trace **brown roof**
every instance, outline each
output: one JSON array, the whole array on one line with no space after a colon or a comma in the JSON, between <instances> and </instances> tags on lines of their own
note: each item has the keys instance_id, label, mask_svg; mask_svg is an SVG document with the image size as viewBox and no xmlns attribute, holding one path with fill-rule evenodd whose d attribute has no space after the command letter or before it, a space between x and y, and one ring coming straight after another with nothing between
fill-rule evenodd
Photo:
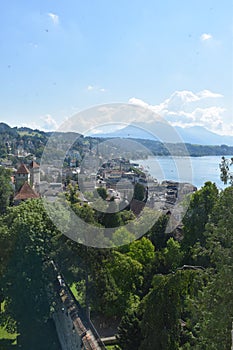
<instances>
[{"instance_id":1,"label":"brown roof","mask_svg":"<svg viewBox=\"0 0 233 350\"><path fill-rule=\"evenodd\" d=\"M35 198L38 198L39 196L31 187L28 183L29 182L25 182L22 186L17 194L14 198L14 200L23 200Z\"/></svg>"},{"instance_id":2,"label":"brown roof","mask_svg":"<svg viewBox=\"0 0 233 350\"><path fill-rule=\"evenodd\" d=\"M144 208L145 207L145 203L141 201L135 199L132 199L131 203L130 201L130 208L135 215L138 216Z\"/></svg>"},{"instance_id":3,"label":"brown roof","mask_svg":"<svg viewBox=\"0 0 233 350\"><path fill-rule=\"evenodd\" d=\"M21 163L21 164L17 170L16 174L29 174L30 172L24 163Z\"/></svg>"},{"instance_id":4,"label":"brown roof","mask_svg":"<svg viewBox=\"0 0 233 350\"><path fill-rule=\"evenodd\" d=\"M39 168L40 167L34 160L30 163L30 167L33 168Z\"/></svg>"}]
</instances>

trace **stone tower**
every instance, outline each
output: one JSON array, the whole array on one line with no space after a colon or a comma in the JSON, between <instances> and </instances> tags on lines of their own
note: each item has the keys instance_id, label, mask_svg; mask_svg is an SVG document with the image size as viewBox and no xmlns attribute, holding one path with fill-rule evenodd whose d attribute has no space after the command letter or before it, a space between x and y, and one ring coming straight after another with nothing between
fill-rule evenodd
<instances>
[{"instance_id":1,"label":"stone tower","mask_svg":"<svg viewBox=\"0 0 233 350\"><path fill-rule=\"evenodd\" d=\"M30 172L26 166L26 165L22 163L19 167L15 175L15 189L17 193L26 181L29 185L30 181Z\"/></svg>"},{"instance_id":2,"label":"stone tower","mask_svg":"<svg viewBox=\"0 0 233 350\"><path fill-rule=\"evenodd\" d=\"M34 188L40 184L40 168L38 164L33 160L30 164L29 168L30 170L30 183L32 187L33 188Z\"/></svg>"}]
</instances>

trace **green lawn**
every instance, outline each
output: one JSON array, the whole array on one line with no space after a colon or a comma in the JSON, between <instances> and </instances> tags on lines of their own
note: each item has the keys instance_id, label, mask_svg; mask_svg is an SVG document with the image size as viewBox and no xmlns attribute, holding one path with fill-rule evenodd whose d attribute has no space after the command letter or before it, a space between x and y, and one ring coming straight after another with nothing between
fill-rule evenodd
<instances>
[{"instance_id":1,"label":"green lawn","mask_svg":"<svg viewBox=\"0 0 233 350\"><path fill-rule=\"evenodd\" d=\"M85 297L83 292L79 292L79 294L76 288L76 283L71 283L73 284L69 286L71 291L72 291L73 294L76 299L82 307L84 306L85 302L84 303ZM80 283L80 284L84 284L84 281L83 281L81 282Z\"/></svg>"},{"instance_id":2,"label":"green lawn","mask_svg":"<svg viewBox=\"0 0 233 350\"><path fill-rule=\"evenodd\" d=\"M0 343L1 345L1 340L11 340L12 342L12 344L16 344L17 340L17 333L10 333L5 329L6 327L4 326L0 326ZM3 302L2 301L0 310L3 310L0 312L4 313L4 308L5 302Z\"/></svg>"},{"instance_id":3,"label":"green lawn","mask_svg":"<svg viewBox=\"0 0 233 350\"><path fill-rule=\"evenodd\" d=\"M1 340L4 339L12 340L14 342L11 344L16 344L17 338L17 333L13 333L13 334L7 332L7 331L4 327L0 327L0 343L1 345Z\"/></svg>"}]
</instances>

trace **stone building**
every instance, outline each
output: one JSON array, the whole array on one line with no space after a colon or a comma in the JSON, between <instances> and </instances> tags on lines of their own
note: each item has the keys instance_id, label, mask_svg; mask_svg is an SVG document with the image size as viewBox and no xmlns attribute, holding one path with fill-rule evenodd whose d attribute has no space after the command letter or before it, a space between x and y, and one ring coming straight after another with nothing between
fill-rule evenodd
<instances>
[{"instance_id":1,"label":"stone building","mask_svg":"<svg viewBox=\"0 0 233 350\"><path fill-rule=\"evenodd\" d=\"M30 175L30 186L31 184L32 188L34 188L40 184L40 167L34 160L30 163L29 167Z\"/></svg>"},{"instance_id":2,"label":"stone building","mask_svg":"<svg viewBox=\"0 0 233 350\"><path fill-rule=\"evenodd\" d=\"M24 183L27 182L29 185L30 181L30 172L26 165L23 163L21 163L21 164L17 170L15 174L15 191L18 192Z\"/></svg>"},{"instance_id":3,"label":"stone building","mask_svg":"<svg viewBox=\"0 0 233 350\"><path fill-rule=\"evenodd\" d=\"M30 199L39 198L39 194L34 191L27 181L26 180L14 197L14 204L16 205L23 201Z\"/></svg>"}]
</instances>

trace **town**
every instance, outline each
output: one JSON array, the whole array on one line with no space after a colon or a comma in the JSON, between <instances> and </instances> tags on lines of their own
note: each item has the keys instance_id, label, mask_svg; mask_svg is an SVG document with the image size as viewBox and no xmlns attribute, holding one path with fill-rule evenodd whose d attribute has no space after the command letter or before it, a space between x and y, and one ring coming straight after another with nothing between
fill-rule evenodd
<instances>
[{"instance_id":1,"label":"town","mask_svg":"<svg viewBox=\"0 0 233 350\"><path fill-rule=\"evenodd\" d=\"M81 202L90 204L92 199L98 189L104 189L106 192L105 201L115 201L119 206L128 207L137 215L139 214L145 204L152 209L166 211L171 210L176 203L182 201L186 195L196 192L197 188L191 184L165 180L160 183L149 174L147 170L142 168L136 163L124 158L115 158L104 162L98 170L97 174L87 174L87 173L81 162L80 167L73 166L77 164L72 158L69 165L66 162L66 167L62 169L62 174L55 166L48 168L46 173L40 171L40 165L34 160L27 162L20 162L17 168L8 166L4 166L12 171L12 185L14 189L14 194L13 203L16 205L25 200L34 198L45 197L51 200L55 200L59 193L66 191L69 185L75 186L78 185L78 194ZM136 197L134 193L135 188L139 189L140 195ZM179 213L176 213L179 222Z\"/></svg>"}]
</instances>

